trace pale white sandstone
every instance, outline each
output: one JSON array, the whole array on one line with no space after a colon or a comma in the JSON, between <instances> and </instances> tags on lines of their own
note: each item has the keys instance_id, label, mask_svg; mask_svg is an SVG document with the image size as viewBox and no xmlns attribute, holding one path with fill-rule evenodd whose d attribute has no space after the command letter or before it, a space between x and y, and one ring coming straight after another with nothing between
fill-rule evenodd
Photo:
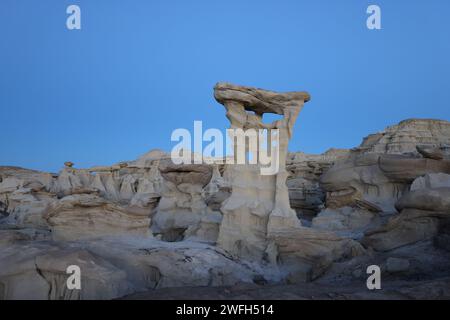
<instances>
[{"instance_id":1,"label":"pale white sandstone","mask_svg":"<svg viewBox=\"0 0 450 320\"><path fill-rule=\"evenodd\" d=\"M364 248L357 242L346 237L338 236L336 233L328 231L302 227L288 228L284 230L279 229L271 234L271 242L267 249L268 258L278 264L281 271L288 282L293 283L308 281L313 280L320 276L337 260L350 259L357 256L365 254Z\"/></svg>"},{"instance_id":2,"label":"pale white sandstone","mask_svg":"<svg viewBox=\"0 0 450 320\"><path fill-rule=\"evenodd\" d=\"M343 207L338 209L326 209L320 212L312 221L312 227L318 229L334 231L346 231L354 233L362 233L377 217L377 213L358 208L347 207Z\"/></svg>"},{"instance_id":3,"label":"pale white sandstone","mask_svg":"<svg viewBox=\"0 0 450 320\"><path fill-rule=\"evenodd\" d=\"M170 155L163 151L158 149L153 149L141 156L136 160L134 161L128 162L128 165L132 167L145 168L147 168L151 166L154 161L157 161L162 159L166 159L170 157Z\"/></svg>"},{"instance_id":4,"label":"pale white sandstone","mask_svg":"<svg viewBox=\"0 0 450 320\"><path fill-rule=\"evenodd\" d=\"M23 181L17 178L13 177L8 177L4 179L3 180L0 184L0 193L8 193L13 192L20 188L22 185Z\"/></svg>"},{"instance_id":5,"label":"pale white sandstone","mask_svg":"<svg viewBox=\"0 0 450 320\"><path fill-rule=\"evenodd\" d=\"M403 154L408 153L418 155L416 146L427 147L441 147L450 146L450 125L449 121L428 119L407 119L396 125L391 126L378 133L367 136L363 141L359 149L365 152L396 154Z\"/></svg>"},{"instance_id":6,"label":"pale white sandstone","mask_svg":"<svg viewBox=\"0 0 450 320\"><path fill-rule=\"evenodd\" d=\"M286 162L288 141L291 137L294 124L299 113L303 106L310 98L309 94L305 92L278 93L255 88L234 85L227 83L218 83L214 89L214 95L217 101L223 104L227 111L226 115L229 120L232 129L279 129L279 135L279 171L274 175L261 175L260 165L232 165L227 168L231 177L231 195L222 205L221 210L224 215L219 234L218 245L228 251L241 257L261 260L268 245L268 237L272 231L288 226L294 228L300 225L295 212L290 206L286 181L288 174L285 166ZM270 124L263 123L262 119L263 113L275 113L283 116L283 118ZM256 150L248 150L252 153Z\"/></svg>"},{"instance_id":7,"label":"pale white sandstone","mask_svg":"<svg viewBox=\"0 0 450 320\"><path fill-rule=\"evenodd\" d=\"M126 174L122 177L121 181L119 193L120 200L126 201L130 201L132 199L136 192L136 186L137 180L133 175L129 174Z\"/></svg>"},{"instance_id":8,"label":"pale white sandstone","mask_svg":"<svg viewBox=\"0 0 450 320\"><path fill-rule=\"evenodd\" d=\"M300 152L294 153L289 153L286 163L286 169L290 174L287 180L287 184L289 191L289 196L291 207L296 210L298 216L302 218L302 222L306 223L319 212L325 204L325 197L326 193L320 185L320 177L337 161L345 158L349 155L349 150L341 149L331 149L324 153L319 155L311 155Z\"/></svg>"},{"instance_id":9,"label":"pale white sandstone","mask_svg":"<svg viewBox=\"0 0 450 320\"><path fill-rule=\"evenodd\" d=\"M240 283L252 283L257 273L249 267L232 260L230 256L218 248L193 242L179 243L168 243L149 238L128 236L124 237L109 237L94 241L82 241L53 243L45 242L31 242L25 239L18 239L12 244L4 245L0 244L0 260L2 264L0 271L0 299L62 299L67 300L90 299L109 299L123 297L127 294L160 288L192 286L230 286ZM78 265L82 273L82 290L68 290L66 283L68 276L66 270L69 265Z\"/></svg>"},{"instance_id":10,"label":"pale white sandstone","mask_svg":"<svg viewBox=\"0 0 450 320\"><path fill-rule=\"evenodd\" d=\"M414 181L411 186L410 190L413 191L429 188L438 188L445 187L450 188L450 176L449 174L441 173L433 173L431 174L427 174L414 180Z\"/></svg>"},{"instance_id":11,"label":"pale white sandstone","mask_svg":"<svg viewBox=\"0 0 450 320\"><path fill-rule=\"evenodd\" d=\"M67 196L52 204L47 212L45 217L51 227L54 241L65 240L71 240L100 237L110 235L120 235L129 234L145 236L150 236L149 228L150 222L150 212L145 209L134 207L122 207L111 202L103 198L90 194L75 195Z\"/></svg>"},{"instance_id":12,"label":"pale white sandstone","mask_svg":"<svg viewBox=\"0 0 450 320\"><path fill-rule=\"evenodd\" d=\"M395 212L395 204L398 199L410 189L410 185L415 179L428 173L440 173L438 172L450 173L450 161L446 160L440 161L436 160L419 158L402 155L391 155L372 153L355 153L347 158L334 164L326 173L321 176L320 182L322 187L327 191L326 202L326 207L337 208L345 206L359 205L358 201L364 201L367 207L380 208L381 211L388 212Z\"/></svg>"},{"instance_id":13,"label":"pale white sandstone","mask_svg":"<svg viewBox=\"0 0 450 320\"><path fill-rule=\"evenodd\" d=\"M220 228L218 246L243 259L273 264L288 282L309 281L320 276L338 259L348 259L364 253L362 246L353 240L329 231L302 227L296 213L290 206L286 181L289 175L285 165L287 161L287 145L292 133L293 125L304 103L309 100L309 95L301 92L295 93L279 94L258 89L236 86L228 84L218 84L215 88L215 98L227 108L227 117L231 123L231 128L268 128L276 128L280 130L280 170L274 175L261 175L260 165L231 165L226 167L227 178L230 182L231 196L224 201L221 210L224 215ZM288 161L291 171L311 172L309 178L317 179L319 175L314 171L321 172L340 156L332 154L319 157L311 157L317 162L310 162L308 170L300 169L304 162L295 165L295 157ZM266 112L281 114L283 118L271 124L263 124L261 116ZM300 179L291 185L305 187L306 181ZM255 111L255 114L250 114L246 111ZM342 152L342 157L346 156L347 152ZM306 187L311 189L311 184ZM309 158L304 155L303 159Z\"/></svg>"},{"instance_id":14,"label":"pale white sandstone","mask_svg":"<svg viewBox=\"0 0 450 320\"><path fill-rule=\"evenodd\" d=\"M155 214L152 219L152 231L157 234L161 234L163 239L169 241L179 241L187 237L191 237L201 240L204 236L204 241L215 242L217 238L218 225L221 220L215 213L208 210L203 190L211 182L213 171L213 167L208 165L175 165L169 159L160 164L159 169L164 180L163 187L161 191L161 198Z\"/></svg>"},{"instance_id":15,"label":"pale white sandstone","mask_svg":"<svg viewBox=\"0 0 450 320\"><path fill-rule=\"evenodd\" d=\"M137 292L171 287L230 286L245 283L294 283L302 281L319 281L326 284L346 285L342 278L364 275L365 266L372 264L385 265L394 280L404 275L434 277L447 276L449 242L450 182L449 122L444 121L412 119L391 127L380 133L368 136L359 147L351 150L332 149L320 155L287 152L287 147L297 115L309 97L306 93L277 93L264 90L221 83L215 87L215 98L225 106L232 128L281 129L281 166L277 175L262 176L258 165L237 165L213 163L209 165L174 165L164 151L152 150L135 161L78 169L70 162L57 174L0 166L0 299L111 299ZM85 284L81 292L68 291L65 286L65 268L70 264L79 264L84 272ZM262 113L280 114L283 119L270 123L262 122Z\"/></svg>"}]
</instances>

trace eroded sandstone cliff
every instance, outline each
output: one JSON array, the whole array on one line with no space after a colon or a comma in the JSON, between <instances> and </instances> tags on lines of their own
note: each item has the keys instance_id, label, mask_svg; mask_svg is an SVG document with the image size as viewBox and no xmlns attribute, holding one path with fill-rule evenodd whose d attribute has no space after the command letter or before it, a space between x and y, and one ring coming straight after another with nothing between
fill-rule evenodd
<instances>
[{"instance_id":1,"label":"eroded sandstone cliff","mask_svg":"<svg viewBox=\"0 0 450 320\"><path fill-rule=\"evenodd\" d=\"M260 286L312 283L341 286L358 281L364 286L365 267L372 264L380 265L388 280L423 279L437 282L450 276L450 123L442 120L410 119L365 138L360 146L350 150L331 149L323 154L287 153L287 144L300 109L310 96L305 93L280 93L220 83L216 88L216 99L225 105L232 128L265 127L261 115L266 112L280 113L284 118L267 126L282 129L282 167L276 175L261 176L257 165L208 164L175 165L164 151L154 150L133 161L122 162L114 165L80 169L69 161L57 175L14 167L0 167L0 298L75 299L112 299L143 291L172 287L253 285ZM77 264L82 269L83 289L74 292L66 287L66 267Z\"/></svg>"}]
</instances>

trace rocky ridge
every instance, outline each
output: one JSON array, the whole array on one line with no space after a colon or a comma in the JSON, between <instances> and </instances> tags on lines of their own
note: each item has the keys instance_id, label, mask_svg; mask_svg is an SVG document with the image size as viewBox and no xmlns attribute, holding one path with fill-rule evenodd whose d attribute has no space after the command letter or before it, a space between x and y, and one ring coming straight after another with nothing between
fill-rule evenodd
<instances>
[{"instance_id":1,"label":"rocky ridge","mask_svg":"<svg viewBox=\"0 0 450 320\"><path fill-rule=\"evenodd\" d=\"M225 164L175 165L164 151L154 150L133 161L78 170L70 161L57 175L14 167L0 167L0 299L34 298L39 299L113 299L140 292L175 287L218 287L239 285L260 286L300 285L305 282L339 286L364 280L365 268L371 264L379 264L389 280L418 279L436 282L449 277L450 263L450 123L442 120L410 119L365 138L360 146L350 150L331 149L323 154L286 153L280 175L263 178L257 174L257 167L239 167ZM232 127L260 126L259 113L272 112L282 114L286 122L271 124L285 129L288 138L299 109L285 109L293 100L298 107L310 98L306 93L280 94L253 88L222 84L216 86L216 99L225 105ZM65 286L67 265L80 265L84 280L82 290L72 291ZM257 115L246 119L249 110L255 111Z\"/></svg>"}]
</instances>

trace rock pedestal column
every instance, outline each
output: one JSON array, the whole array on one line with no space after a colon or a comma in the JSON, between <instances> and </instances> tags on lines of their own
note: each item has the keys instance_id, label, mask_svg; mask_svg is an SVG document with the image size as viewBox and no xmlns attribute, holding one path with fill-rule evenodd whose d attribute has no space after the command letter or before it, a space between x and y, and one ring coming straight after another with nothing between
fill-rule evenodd
<instances>
[{"instance_id":1,"label":"rock pedestal column","mask_svg":"<svg viewBox=\"0 0 450 320\"><path fill-rule=\"evenodd\" d=\"M239 257L255 260L265 259L271 233L280 229L298 227L300 223L295 212L290 206L286 181L288 174L285 167L289 139L291 138L294 123L305 102L309 101L310 97L307 92L296 92L278 93L255 88L234 85L226 83L218 83L214 89L214 94L217 101L225 106L231 129L241 129L245 131L249 129L265 129L270 133L273 129L278 129L278 151L276 156L272 155L272 161L277 161L278 170L271 175L263 175L261 169L264 165L258 164L236 164L237 158L236 152L234 153L235 163L227 166L231 180L232 194L222 205L221 210L224 216L220 228L218 245L229 252ZM263 113L271 113L281 115L281 119L269 124L262 122ZM257 157L256 149L246 146L246 151Z\"/></svg>"}]
</instances>

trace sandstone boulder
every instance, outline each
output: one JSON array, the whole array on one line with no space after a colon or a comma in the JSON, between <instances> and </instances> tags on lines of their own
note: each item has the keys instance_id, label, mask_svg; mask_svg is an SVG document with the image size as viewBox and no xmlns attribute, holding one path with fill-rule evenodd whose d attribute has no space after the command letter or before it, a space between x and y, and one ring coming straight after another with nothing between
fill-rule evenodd
<instances>
[{"instance_id":1,"label":"sandstone boulder","mask_svg":"<svg viewBox=\"0 0 450 320\"><path fill-rule=\"evenodd\" d=\"M439 227L439 218L435 216L428 211L424 211L415 209L405 209L399 214L389 219L387 223L381 227L376 228L367 232L362 240L362 242L365 246L370 247L378 251L389 251L402 246L413 244L420 241L431 239L437 235Z\"/></svg>"},{"instance_id":2,"label":"sandstone boulder","mask_svg":"<svg viewBox=\"0 0 450 320\"><path fill-rule=\"evenodd\" d=\"M100 197L90 194L79 194L65 197L52 205L47 212L45 217L51 227L54 240L70 240L100 237L110 235L130 234L146 236L150 236L149 229L150 223L149 212L145 209L134 207L122 207Z\"/></svg>"},{"instance_id":3,"label":"sandstone boulder","mask_svg":"<svg viewBox=\"0 0 450 320\"><path fill-rule=\"evenodd\" d=\"M449 174L441 173L430 173L432 174L427 174L414 180L410 188L411 191L414 191L422 189L446 188L450 188L450 176Z\"/></svg>"},{"instance_id":4,"label":"sandstone boulder","mask_svg":"<svg viewBox=\"0 0 450 320\"><path fill-rule=\"evenodd\" d=\"M288 282L294 283L314 280L320 276L331 266L334 261L349 259L364 254L365 252L362 246L357 242L351 239L339 236L333 232L302 227L295 229L290 229L275 232L270 235L271 244L268 248L267 253L270 259L275 259L283 272Z\"/></svg>"}]
</instances>

